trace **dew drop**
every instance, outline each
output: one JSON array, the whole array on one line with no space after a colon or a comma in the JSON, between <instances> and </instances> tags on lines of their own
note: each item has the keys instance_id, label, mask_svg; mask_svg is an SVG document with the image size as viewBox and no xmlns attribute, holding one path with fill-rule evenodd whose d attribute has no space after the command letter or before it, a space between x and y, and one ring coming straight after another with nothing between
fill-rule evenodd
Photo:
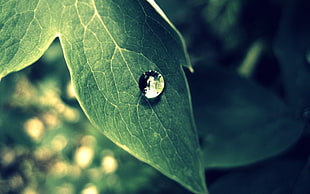
<instances>
[{"instance_id":1,"label":"dew drop","mask_svg":"<svg viewBox=\"0 0 310 194\"><path fill-rule=\"evenodd\" d=\"M153 99L159 97L162 93L164 89L165 85L164 79L162 75L159 72L151 70L142 74L139 80L139 86L140 90L144 95L145 97L149 99Z\"/></svg>"}]
</instances>

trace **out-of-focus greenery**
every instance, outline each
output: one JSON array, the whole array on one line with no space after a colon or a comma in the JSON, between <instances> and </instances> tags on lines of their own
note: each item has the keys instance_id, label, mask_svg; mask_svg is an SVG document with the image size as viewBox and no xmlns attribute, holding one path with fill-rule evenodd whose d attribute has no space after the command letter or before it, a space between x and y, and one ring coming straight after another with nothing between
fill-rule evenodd
<instances>
[{"instance_id":1,"label":"out-of-focus greenery","mask_svg":"<svg viewBox=\"0 0 310 194\"><path fill-rule=\"evenodd\" d=\"M157 0L160 5L185 38L190 56L195 70L195 74L187 73L192 94L193 106L201 143L204 151L207 182L211 194L236 193L309 193L310 171L310 94L310 29L307 20L309 16L307 1L281 0ZM57 40L42 58L32 66L20 72L11 74L0 81L0 193L88 193L189 193L185 189L148 166L140 162L116 146L90 125L75 100L69 77Z\"/></svg>"}]
</instances>

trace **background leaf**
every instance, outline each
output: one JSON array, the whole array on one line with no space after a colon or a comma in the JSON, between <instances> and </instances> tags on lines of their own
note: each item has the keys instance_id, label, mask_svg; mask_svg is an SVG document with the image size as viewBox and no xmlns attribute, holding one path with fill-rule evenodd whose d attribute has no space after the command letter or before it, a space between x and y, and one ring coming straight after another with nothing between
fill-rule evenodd
<instances>
[{"instance_id":1,"label":"background leaf","mask_svg":"<svg viewBox=\"0 0 310 194\"><path fill-rule=\"evenodd\" d=\"M305 19L310 17L309 9L310 9L309 3L305 1L290 1L285 10L285 14L281 23L276 41L274 50L283 70L283 74L286 92L287 101L294 112L296 112L297 116L301 117L302 112L308 107L310 107L310 63L309 59L310 47L310 24L305 22Z\"/></svg>"},{"instance_id":2,"label":"background leaf","mask_svg":"<svg viewBox=\"0 0 310 194\"><path fill-rule=\"evenodd\" d=\"M202 68L197 67L194 74L189 77L197 127L203 138L203 149L205 156L205 166L208 168L225 168L246 165L262 160L280 153L285 150L298 140L303 130L303 123L294 120L292 116L288 114L285 105L272 93L246 79L242 78L235 73L218 68Z\"/></svg>"},{"instance_id":3,"label":"background leaf","mask_svg":"<svg viewBox=\"0 0 310 194\"><path fill-rule=\"evenodd\" d=\"M226 194L233 193L246 194L250 193L254 194L267 193L284 194L288 193L292 193L296 185L295 181L299 176L302 171L304 164L303 162L296 160L283 160L274 162L265 166L260 166L253 170L246 169L240 172L233 172L223 177L215 182L210 188L210 193L215 194ZM300 193L307 193L308 191L302 189Z\"/></svg>"}]
</instances>

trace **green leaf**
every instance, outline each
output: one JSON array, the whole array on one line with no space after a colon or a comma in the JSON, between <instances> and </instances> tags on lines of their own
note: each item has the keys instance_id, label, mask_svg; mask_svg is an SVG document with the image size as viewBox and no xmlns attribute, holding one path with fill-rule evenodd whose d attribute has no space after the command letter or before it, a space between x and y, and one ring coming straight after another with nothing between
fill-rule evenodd
<instances>
[{"instance_id":1,"label":"green leaf","mask_svg":"<svg viewBox=\"0 0 310 194\"><path fill-rule=\"evenodd\" d=\"M29 1L7 1L1 0L0 7L0 73L0 79L9 73L20 70L28 66L40 58L54 39L55 37L55 32L51 23L52 19L50 13L49 5L44 1L35 0Z\"/></svg>"},{"instance_id":2,"label":"green leaf","mask_svg":"<svg viewBox=\"0 0 310 194\"><path fill-rule=\"evenodd\" d=\"M305 108L310 107L310 59L310 25L307 20L310 16L310 4L305 1L291 1L288 5L281 23L275 45L275 52L281 66L283 74L286 98L288 103L294 111L299 113L303 112Z\"/></svg>"},{"instance_id":3,"label":"green leaf","mask_svg":"<svg viewBox=\"0 0 310 194\"><path fill-rule=\"evenodd\" d=\"M29 65L39 58L48 47L55 37L59 37L79 103L91 122L96 126L109 138L118 145L139 159L149 164L195 193L207 193L204 178L204 173L200 158L200 152L196 130L192 115L190 97L186 80L181 66L191 67L185 50L183 41L178 32L154 2L142 0L81 0L77 1L69 0L62 1L46 0L29 1L25 2L15 0L9 1L1 0L0 38L0 78L11 72L19 70ZM150 70L154 70L159 72L164 76L166 87L160 99L156 101L148 101L139 91L138 80L143 73Z\"/></svg>"},{"instance_id":4,"label":"green leaf","mask_svg":"<svg viewBox=\"0 0 310 194\"><path fill-rule=\"evenodd\" d=\"M198 129L203 137L203 149L206 168L227 168L251 164L276 155L286 150L296 142L302 134L303 128L303 124L292 117L288 113L285 106L278 97L266 89L262 88L246 79L239 77L236 73L218 68L205 68L197 67L194 74L188 79L190 83L195 117Z\"/></svg>"}]
</instances>

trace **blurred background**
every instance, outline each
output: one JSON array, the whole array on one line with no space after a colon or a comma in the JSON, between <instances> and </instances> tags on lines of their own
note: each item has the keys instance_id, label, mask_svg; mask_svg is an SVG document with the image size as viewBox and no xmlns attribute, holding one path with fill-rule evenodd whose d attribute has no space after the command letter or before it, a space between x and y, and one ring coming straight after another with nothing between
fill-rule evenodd
<instances>
[{"instance_id":1,"label":"blurred background","mask_svg":"<svg viewBox=\"0 0 310 194\"><path fill-rule=\"evenodd\" d=\"M306 1L268 0L158 0L156 1L184 36L195 72L191 73L185 69L191 92L195 117L205 161L207 182L211 194L236 193L282 193L310 193L310 103L310 29L308 20L310 7ZM156 193L189 193L186 189L130 155L105 138L98 130L94 129L84 115L76 100L59 42L55 40L43 57L34 64L20 72L9 74L0 83L0 193L14 193L33 194L44 193L121 194Z\"/></svg>"}]
</instances>

